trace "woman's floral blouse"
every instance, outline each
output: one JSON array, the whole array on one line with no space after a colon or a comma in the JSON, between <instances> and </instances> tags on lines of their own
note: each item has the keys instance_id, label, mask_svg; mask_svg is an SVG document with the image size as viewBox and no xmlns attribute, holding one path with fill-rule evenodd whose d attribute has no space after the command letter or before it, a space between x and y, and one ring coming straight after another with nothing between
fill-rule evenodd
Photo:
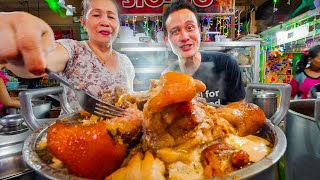
<instances>
[{"instance_id":1,"label":"woman's floral blouse","mask_svg":"<svg viewBox=\"0 0 320 180\"><path fill-rule=\"evenodd\" d=\"M116 51L118 64L118 69L114 72L109 72L107 68L101 63L85 41L77 41L69 39L63 39L56 41L66 48L69 54L70 58L68 62L64 71L57 74L59 75L77 88L85 91L92 96L98 99L102 100L103 96L106 97L104 93L113 93L116 86L127 90L131 92L133 91L133 80L135 75L134 68L131 62L127 56ZM63 85L65 88L65 95L72 109L76 111L80 109L80 106L77 100L73 91L69 88Z\"/></svg>"}]
</instances>

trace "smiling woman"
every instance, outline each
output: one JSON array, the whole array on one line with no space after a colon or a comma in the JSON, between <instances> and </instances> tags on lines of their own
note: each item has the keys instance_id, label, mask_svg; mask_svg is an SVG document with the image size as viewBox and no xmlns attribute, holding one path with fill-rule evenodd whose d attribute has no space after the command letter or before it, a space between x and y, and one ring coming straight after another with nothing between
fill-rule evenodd
<instances>
[{"instance_id":1,"label":"smiling woman","mask_svg":"<svg viewBox=\"0 0 320 180\"><path fill-rule=\"evenodd\" d=\"M7 21L0 21L0 25L4 29L1 33L0 36L6 44L0 43L0 62L7 63L9 68L16 74L22 77L29 77L42 76L46 68L58 75L77 88L85 91L89 94L97 99L101 99L103 92L111 92L112 95L115 88L119 87L127 91L133 91L133 81L135 74L133 66L131 62L127 56L113 50L112 45L116 38L119 30L119 14L117 2L113 0L83 0L83 17L81 20L82 25L87 32L89 37L89 41L79 41L68 39L53 41L53 30L42 20L27 13L17 12L5 14L0 14L1 18ZM69 103L74 110L79 110L80 106L76 99L73 91L66 87L65 93ZM12 49L8 49L7 44L11 44ZM18 66L16 61L19 64L24 64L24 66ZM17 19L20 19L19 24ZM19 56L21 53L23 57Z\"/></svg>"}]
</instances>

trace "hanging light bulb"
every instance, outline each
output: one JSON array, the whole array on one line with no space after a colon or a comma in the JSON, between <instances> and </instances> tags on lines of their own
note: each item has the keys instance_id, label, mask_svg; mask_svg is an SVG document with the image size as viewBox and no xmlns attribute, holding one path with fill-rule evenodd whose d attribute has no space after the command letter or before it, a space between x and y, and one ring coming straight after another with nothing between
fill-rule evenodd
<instances>
[{"instance_id":1,"label":"hanging light bulb","mask_svg":"<svg viewBox=\"0 0 320 180\"><path fill-rule=\"evenodd\" d=\"M66 16L73 16L73 13L76 13L76 8L71 5L65 5L65 0L59 0L58 3L62 8L66 9Z\"/></svg>"},{"instance_id":2,"label":"hanging light bulb","mask_svg":"<svg viewBox=\"0 0 320 180\"><path fill-rule=\"evenodd\" d=\"M76 8L71 5L67 5L66 14L66 16L73 16L73 13L76 12L75 9Z\"/></svg>"}]
</instances>

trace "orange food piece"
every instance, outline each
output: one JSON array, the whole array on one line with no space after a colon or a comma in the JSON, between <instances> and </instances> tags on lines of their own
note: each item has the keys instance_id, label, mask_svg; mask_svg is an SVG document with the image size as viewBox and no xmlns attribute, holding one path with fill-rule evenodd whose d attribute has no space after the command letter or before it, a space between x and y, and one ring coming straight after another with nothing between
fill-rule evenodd
<instances>
[{"instance_id":1,"label":"orange food piece","mask_svg":"<svg viewBox=\"0 0 320 180\"><path fill-rule=\"evenodd\" d=\"M213 144L209 146L203 151L202 152L201 156L202 160L202 163L204 167L204 176L207 177L224 177L229 173L236 170L241 167L248 165L249 161L249 154L244 151L240 150L236 150L232 145L224 143L216 143L218 144Z\"/></svg>"},{"instance_id":2,"label":"orange food piece","mask_svg":"<svg viewBox=\"0 0 320 180\"><path fill-rule=\"evenodd\" d=\"M81 116L85 116L88 117L92 115L88 112L82 109L79 111L79 112Z\"/></svg>"},{"instance_id":3,"label":"orange food piece","mask_svg":"<svg viewBox=\"0 0 320 180\"><path fill-rule=\"evenodd\" d=\"M150 93L150 97L148 103L148 109L149 109L155 112L169 105L181 102L190 101L195 97L197 93L204 91L206 87L201 81L193 79L191 76L177 72L168 72L161 76L160 79L159 84L156 88L152 89Z\"/></svg>"},{"instance_id":4,"label":"orange food piece","mask_svg":"<svg viewBox=\"0 0 320 180\"><path fill-rule=\"evenodd\" d=\"M266 118L264 113L260 107L256 105L251 103L247 103L241 101L237 102L231 103L221 108L218 108L216 112L218 116L223 118L227 120L231 124L234 126L237 131L237 135L241 136L245 136L247 135L256 133L265 123L266 122Z\"/></svg>"},{"instance_id":5,"label":"orange food piece","mask_svg":"<svg viewBox=\"0 0 320 180\"><path fill-rule=\"evenodd\" d=\"M49 152L54 156L63 162L70 172L78 176L87 178L98 179L102 179L110 174L118 168L119 168L126 155L126 147L123 146L114 142L112 138L107 131L105 122L101 121L96 124L88 126L84 126L81 124L65 124L59 121L58 121L48 129L47 138Z\"/></svg>"}]
</instances>

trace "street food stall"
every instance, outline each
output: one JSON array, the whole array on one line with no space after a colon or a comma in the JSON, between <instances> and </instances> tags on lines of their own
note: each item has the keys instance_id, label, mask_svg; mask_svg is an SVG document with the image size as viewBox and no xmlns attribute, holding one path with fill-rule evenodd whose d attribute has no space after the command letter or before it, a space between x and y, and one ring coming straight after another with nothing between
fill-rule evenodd
<instances>
[{"instance_id":1,"label":"street food stall","mask_svg":"<svg viewBox=\"0 0 320 180\"><path fill-rule=\"evenodd\" d=\"M307 53L308 49L316 45L320 45L320 26L319 28L320 16L318 8L304 13L282 24L261 32L262 39L261 46L262 62L261 66L262 72L261 82L270 83L289 83L295 74L296 68L296 63L304 53Z\"/></svg>"},{"instance_id":2,"label":"street food stall","mask_svg":"<svg viewBox=\"0 0 320 180\"><path fill-rule=\"evenodd\" d=\"M320 44L320 14L318 3L318 8L308 11L277 26L271 28L261 33L263 39L262 43L262 64L261 68L263 72L263 82L270 83L290 83L296 72L298 62L301 56L308 53L309 48ZM319 179L320 175L315 167L320 163L319 151L320 147L318 140L320 135L319 126L319 97L315 92L310 99L295 99L290 101L290 108L285 123L285 131L288 143L288 147L285 156L284 162L287 179ZM302 3L301 7L308 4ZM310 0L309 5L313 5ZM320 89L315 88L317 92Z\"/></svg>"},{"instance_id":3,"label":"street food stall","mask_svg":"<svg viewBox=\"0 0 320 180\"><path fill-rule=\"evenodd\" d=\"M133 0L118 0L123 9L120 20L120 32L112 48L130 58L135 70L134 93L119 92L116 100L112 110L107 112L113 118L107 119L102 116L97 116L96 112L72 111L64 93L64 89L46 77L36 83L38 88L22 90L19 95L22 104L21 114L10 119L1 119L0 130L0 161L3 165L0 169L0 179L24 178L29 179L45 178L52 179L174 179L205 179L209 178L228 179L280 179L278 171L278 162L286 152L287 138L282 129L278 127L288 113L291 87L287 84L264 84L267 72L273 64L267 63L265 57L266 43L256 36L253 40L233 41L241 37L242 24L240 19L242 10L235 7L235 0L212 0L206 1L192 0L198 11L201 30L201 38L200 51L217 51L230 54L237 62L240 68L243 82L246 87L246 98L242 101L219 106L213 106L201 101L197 94L205 90L203 83L185 74L173 72L161 73L166 68L178 59L167 44L163 42L162 14L164 9L169 6L171 1ZM71 38L87 40L88 36L84 28L80 25L78 17L72 17L73 25L53 24L52 28L56 39ZM48 97L58 100L63 115L59 117L38 116L33 109L35 98ZM319 99L308 103L308 109L312 109L308 117L298 114L299 118L311 120L313 125L317 123L319 104ZM280 97L269 97L262 93L257 96L257 91L280 92ZM88 103L85 98L76 96L86 104L86 108L99 108L99 103ZM288 70L292 62L289 55L281 63ZM299 108L290 107L290 118L295 115ZM298 138L290 133L294 125L289 123L287 135ZM263 105L254 100L260 97L264 98ZM288 161L292 162L297 155L289 155ZM49 1L67 6L65 1ZM314 153L319 144L312 142ZM270 114L266 112L270 106L275 107ZM107 107L100 104L100 110ZM289 146L294 147L291 140ZM319 130L313 128L312 132ZM315 22L313 26L318 27Z\"/></svg>"},{"instance_id":4,"label":"street food stall","mask_svg":"<svg viewBox=\"0 0 320 180\"><path fill-rule=\"evenodd\" d=\"M115 43L114 48L118 51L128 56L132 62L135 68L135 72L134 89L137 91L141 91L149 89L150 79L158 79L165 68L172 63L177 60L176 56L168 46L164 43ZM260 48L260 41L231 41L229 42L202 42L200 46L200 51L215 51L224 52L228 53L236 59L240 67L242 74L244 84L253 83L259 82L259 78Z\"/></svg>"}]
</instances>

